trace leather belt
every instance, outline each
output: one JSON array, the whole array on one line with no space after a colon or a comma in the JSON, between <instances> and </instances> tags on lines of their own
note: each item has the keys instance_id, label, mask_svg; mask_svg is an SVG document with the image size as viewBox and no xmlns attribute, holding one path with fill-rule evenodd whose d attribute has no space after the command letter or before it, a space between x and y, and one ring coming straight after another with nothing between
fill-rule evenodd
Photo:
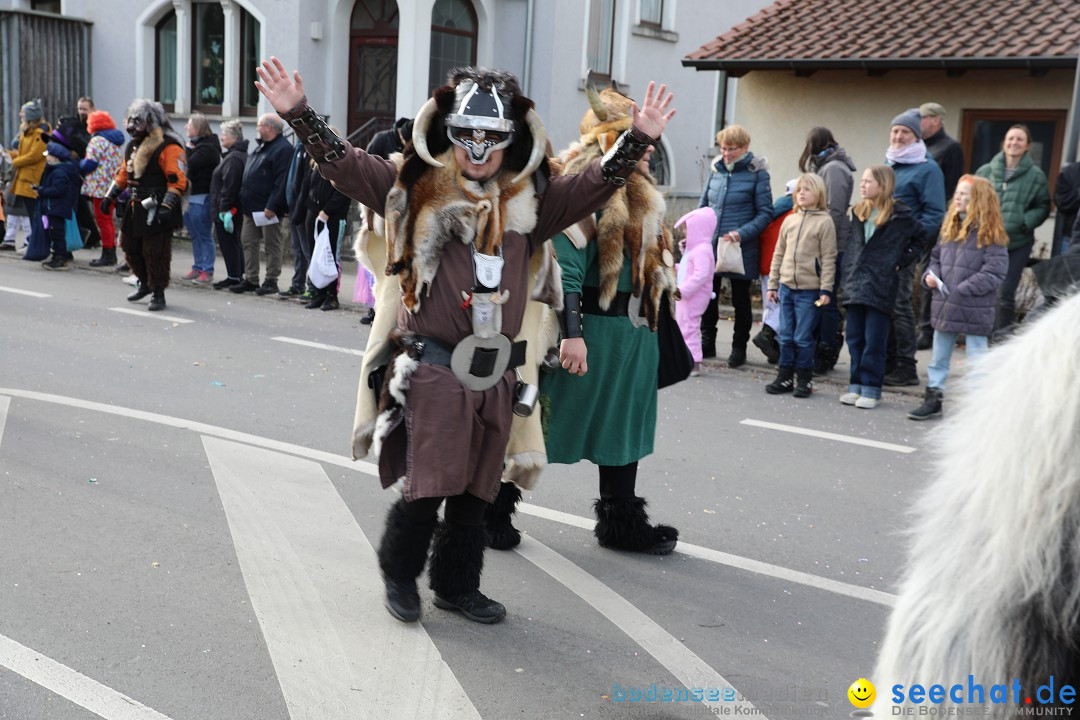
<instances>
[{"instance_id":1,"label":"leather belt","mask_svg":"<svg viewBox=\"0 0 1080 720\"><path fill-rule=\"evenodd\" d=\"M629 301L632 293L626 292L617 292L608 309L603 311L599 304L599 288L590 286L583 286L581 297L581 310L583 314L619 317L629 317Z\"/></svg>"},{"instance_id":2,"label":"leather belt","mask_svg":"<svg viewBox=\"0 0 1080 720\"><path fill-rule=\"evenodd\" d=\"M430 336L415 335L413 346L418 353L420 362L450 367L455 346ZM497 371L500 375L507 370L513 369L524 364L527 341L523 340L511 344L511 351L507 367L500 370L493 367L484 367L483 362L483 357L474 358L473 367L473 374L479 376L489 376Z\"/></svg>"}]
</instances>

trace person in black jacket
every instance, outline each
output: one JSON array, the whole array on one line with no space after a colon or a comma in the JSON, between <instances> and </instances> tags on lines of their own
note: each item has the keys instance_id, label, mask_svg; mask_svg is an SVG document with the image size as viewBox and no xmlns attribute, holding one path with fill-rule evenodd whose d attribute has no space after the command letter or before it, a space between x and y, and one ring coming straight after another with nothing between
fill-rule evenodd
<instances>
[{"instance_id":1,"label":"person in black jacket","mask_svg":"<svg viewBox=\"0 0 1080 720\"><path fill-rule=\"evenodd\" d=\"M221 142L225 150L224 156L212 173L208 197L209 212L213 222L214 233L226 267L227 277L213 284L214 289L221 290L240 285L243 281L244 253L240 239L240 230L243 217L239 211L240 197L243 175L247 160L248 141L243 137L243 127L239 120L231 120L221 124Z\"/></svg>"},{"instance_id":2,"label":"person in black jacket","mask_svg":"<svg viewBox=\"0 0 1080 720\"><path fill-rule=\"evenodd\" d=\"M1053 202L1058 211L1059 218L1058 225L1060 229L1055 238L1055 247L1052 254L1055 256L1066 253L1070 246L1072 237L1077 236L1074 227L1080 206L1080 162L1074 162L1063 168L1059 174L1055 183L1053 198Z\"/></svg>"},{"instance_id":3,"label":"person in black jacket","mask_svg":"<svg viewBox=\"0 0 1080 720\"><path fill-rule=\"evenodd\" d=\"M411 138L413 122L411 118L402 117L397 120L392 128L375 134L366 149L367 153L387 158L394 153L403 152L408 138Z\"/></svg>"},{"instance_id":4,"label":"person in black jacket","mask_svg":"<svg viewBox=\"0 0 1080 720\"><path fill-rule=\"evenodd\" d=\"M79 199L81 180L77 164L71 156L69 148L57 142L50 142L47 146L46 168L43 174L40 185L33 187L37 191L40 212L47 221L46 233L52 249L52 258L41 263L44 268L50 270L69 270L73 257L66 245L66 224L75 212Z\"/></svg>"},{"instance_id":5,"label":"person in black jacket","mask_svg":"<svg viewBox=\"0 0 1080 720\"><path fill-rule=\"evenodd\" d=\"M208 198L212 175L221 160L221 147L206 118L202 113L194 113L189 118L186 129L186 134L189 141L185 148L187 160L189 187L188 209L182 216L192 242L193 264L189 272L180 278L199 284L212 283L216 256Z\"/></svg>"},{"instance_id":6,"label":"person in black jacket","mask_svg":"<svg viewBox=\"0 0 1080 720\"><path fill-rule=\"evenodd\" d=\"M229 288L230 292L239 293L254 291L258 295L277 294L283 251L283 234L279 216L286 214L285 187L293 147L282 135L284 124L277 114L269 113L261 116L257 124L257 146L248 158L243 177L240 212L245 216L240 238L244 246L245 278L241 284ZM264 282L260 285L260 246L265 242L266 260L266 273Z\"/></svg>"},{"instance_id":7,"label":"person in black jacket","mask_svg":"<svg viewBox=\"0 0 1080 720\"><path fill-rule=\"evenodd\" d=\"M306 204L305 235L313 241L324 228L329 232L329 248L333 255L334 263L338 262L340 244L345 235L350 198L338 191L320 172L317 164L312 159L311 168L304 185L304 197ZM338 278L322 288L315 288L315 294L312 300L304 306L308 309L334 310L339 308L338 289L340 278L340 266L338 266Z\"/></svg>"},{"instance_id":8,"label":"person in black jacket","mask_svg":"<svg viewBox=\"0 0 1080 720\"><path fill-rule=\"evenodd\" d=\"M311 255L313 240L305 231L306 201L302 191L307 175L310 171L309 159L301 142L297 143L293 151L287 176L285 194L287 203L294 264L294 273L289 287L278 295L285 298L300 298L307 302L314 298L314 290L310 285L305 293L307 270Z\"/></svg>"}]
</instances>

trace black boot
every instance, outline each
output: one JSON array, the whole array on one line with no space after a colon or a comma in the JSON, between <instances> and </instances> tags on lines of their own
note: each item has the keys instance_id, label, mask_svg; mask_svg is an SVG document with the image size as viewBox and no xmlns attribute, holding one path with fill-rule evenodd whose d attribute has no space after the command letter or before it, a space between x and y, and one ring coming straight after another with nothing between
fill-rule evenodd
<instances>
[{"instance_id":1,"label":"black boot","mask_svg":"<svg viewBox=\"0 0 1080 720\"><path fill-rule=\"evenodd\" d=\"M728 357L727 364L729 368L736 368L745 364L746 360L746 346L733 345L730 353Z\"/></svg>"},{"instance_id":2,"label":"black boot","mask_svg":"<svg viewBox=\"0 0 1080 720\"><path fill-rule=\"evenodd\" d=\"M716 329L714 329L701 331L702 353L703 359L716 358Z\"/></svg>"},{"instance_id":3,"label":"black boot","mask_svg":"<svg viewBox=\"0 0 1080 720\"><path fill-rule=\"evenodd\" d=\"M793 377L794 379L794 368L790 366L779 366L777 376L771 383L767 384L765 389L768 394L782 394L792 392L794 388Z\"/></svg>"},{"instance_id":4,"label":"black boot","mask_svg":"<svg viewBox=\"0 0 1080 720\"><path fill-rule=\"evenodd\" d=\"M484 517L487 545L493 549L507 550L519 545L521 538L521 534L512 524L512 518L522 494L519 488L513 482L503 482L493 503L485 509Z\"/></svg>"},{"instance_id":5,"label":"black boot","mask_svg":"<svg viewBox=\"0 0 1080 720\"><path fill-rule=\"evenodd\" d=\"M636 497L612 497L597 499L594 504L597 521L594 531L599 543L603 547L660 555L669 554L675 547L678 537L678 530L670 526L660 524L650 525L644 498Z\"/></svg>"},{"instance_id":6,"label":"black boot","mask_svg":"<svg viewBox=\"0 0 1080 720\"><path fill-rule=\"evenodd\" d=\"M812 377L813 371L811 367L807 369L798 369L796 372L796 382L793 394L795 398L809 398L812 392Z\"/></svg>"},{"instance_id":7,"label":"black boot","mask_svg":"<svg viewBox=\"0 0 1080 720\"><path fill-rule=\"evenodd\" d=\"M130 302L135 302L153 293L150 289L140 284L135 291L127 296L127 300Z\"/></svg>"},{"instance_id":8,"label":"black boot","mask_svg":"<svg viewBox=\"0 0 1080 720\"><path fill-rule=\"evenodd\" d=\"M753 344L764 354L770 364L776 364L779 359L779 346L777 337L775 332L769 325L763 325L761 330L752 340Z\"/></svg>"},{"instance_id":9,"label":"black boot","mask_svg":"<svg viewBox=\"0 0 1080 720\"><path fill-rule=\"evenodd\" d=\"M327 294L322 290L317 290L313 299L304 306L307 309L317 309L322 307L327 298Z\"/></svg>"},{"instance_id":10,"label":"black boot","mask_svg":"<svg viewBox=\"0 0 1080 720\"><path fill-rule=\"evenodd\" d=\"M917 421L940 417L943 415L943 391L935 387L927 387L925 391L924 403L918 408L908 413L908 418Z\"/></svg>"},{"instance_id":11,"label":"black boot","mask_svg":"<svg viewBox=\"0 0 1080 720\"><path fill-rule=\"evenodd\" d=\"M166 309L166 304L164 290L154 290L150 301L147 308L148 311L158 311Z\"/></svg>"},{"instance_id":12,"label":"black boot","mask_svg":"<svg viewBox=\"0 0 1080 720\"><path fill-rule=\"evenodd\" d=\"M89 265L93 267L98 267L113 266L117 264L116 248L103 248L102 253L100 258L90 261Z\"/></svg>"},{"instance_id":13,"label":"black boot","mask_svg":"<svg viewBox=\"0 0 1080 720\"><path fill-rule=\"evenodd\" d=\"M437 515L419 522L404 511L403 501L398 501L389 510L385 528L377 554L386 589L385 605L390 614L404 622L413 622L420 618L420 603L416 580L422 571L427 555L431 537L437 521Z\"/></svg>"},{"instance_id":14,"label":"black boot","mask_svg":"<svg viewBox=\"0 0 1080 720\"><path fill-rule=\"evenodd\" d=\"M435 592L434 603L439 608L459 611L467 618L476 622L488 624L499 622L505 617L506 611L502 604L489 598L479 591L480 577L482 572L485 534L483 526L466 526L441 521L436 529L432 546L432 559L429 569L430 588Z\"/></svg>"}]
</instances>

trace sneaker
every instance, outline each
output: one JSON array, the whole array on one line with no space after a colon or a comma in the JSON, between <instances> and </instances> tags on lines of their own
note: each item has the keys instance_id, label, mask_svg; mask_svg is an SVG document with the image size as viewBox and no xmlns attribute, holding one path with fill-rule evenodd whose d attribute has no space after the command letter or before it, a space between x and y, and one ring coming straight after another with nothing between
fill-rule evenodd
<instances>
[{"instance_id":1,"label":"sneaker","mask_svg":"<svg viewBox=\"0 0 1080 720\"><path fill-rule=\"evenodd\" d=\"M56 271L65 271L70 269L72 260L68 258L54 257L50 260L42 262L42 267L47 270Z\"/></svg>"},{"instance_id":2,"label":"sneaker","mask_svg":"<svg viewBox=\"0 0 1080 720\"><path fill-rule=\"evenodd\" d=\"M213 289L218 290L224 290L241 284L242 280L231 278L226 278L226 279L213 283Z\"/></svg>"},{"instance_id":3,"label":"sneaker","mask_svg":"<svg viewBox=\"0 0 1080 720\"><path fill-rule=\"evenodd\" d=\"M258 290L260 286L245 279L242 281L228 288L230 292L240 294L251 291Z\"/></svg>"},{"instance_id":4,"label":"sneaker","mask_svg":"<svg viewBox=\"0 0 1080 720\"><path fill-rule=\"evenodd\" d=\"M839 397L839 402L845 405L852 406L856 405L861 396L857 393L851 392L843 394Z\"/></svg>"},{"instance_id":5,"label":"sneaker","mask_svg":"<svg viewBox=\"0 0 1080 720\"><path fill-rule=\"evenodd\" d=\"M918 376L914 369L907 369L899 368L884 377L883 384L889 386L917 386L921 384Z\"/></svg>"},{"instance_id":6,"label":"sneaker","mask_svg":"<svg viewBox=\"0 0 1080 720\"><path fill-rule=\"evenodd\" d=\"M701 372L701 363L694 363L692 370L691 369L690 377L696 377L700 376Z\"/></svg>"},{"instance_id":7,"label":"sneaker","mask_svg":"<svg viewBox=\"0 0 1080 720\"><path fill-rule=\"evenodd\" d=\"M201 285L207 285L212 283L213 277L213 272L201 272L193 281L194 284Z\"/></svg>"},{"instance_id":8,"label":"sneaker","mask_svg":"<svg viewBox=\"0 0 1080 720\"><path fill-rule=\"evenodd\" d=\"M296 296L295 300L306 305L308 303L312 301L316 296L311 290L306 290L298 296Z\"/></svg>"},{"instance_id":9,"label":"sneaker","mask_svg":"<svg viewBox=\"0 0 1080 720\"><path fill-rule=\"evenodd\" d=\"M370 307L366 316L360 320L360 323L364 325L369 325L373 323L375 316L375 310Z\"/></svg>"},{"instance_id":10,"label":"sneaker","mask_svg":"<svg viewBox=\"0 0 1080 720\"><path fill-rule=\"evenodd\" d=\"M122 282L133 286L137 286L139 282L137 277L133 274L123 278Z\"/></svg>"},{"instance_id":11,"label":"sneaker","mask_svg":"<svg viewBox=\"0 0 1080 720\"><path fill-rule=\"evenodd\" d=\"M855 401L854 406L861 409L873 409L877 407L880 402L878 399L861 396Z\"/></svg>"},{"instance_id":12,"label":"sneaker","mask_svg":"<svg viewBox=\"0 0 1080 720\"><path fill-rule=\"evenodd\" d=\"M291 287L287 289L278 293L279 296L283 298L293 298L298 296L302 294L302 290L295 288Z\"/></svg>"},{"instance_id":13,"label":"sneaker","mask_svg":"<svg viewBox=\"0 0 1080 720\"><path fill-rule=\"evenodd\" d=\"M193 269L181 277L182 280L188 281L192 281L198 278L201 272L200 270Z\"/></svg>"},{"instance_id":14,"label":"sneaker","mask_svg":"<svg viewBox=\"0 0 1080 720\"><path fill-rule=\"evenodd\" d=\"M272 294L277 294L279 291L278 286L276 281L266 280L262 285L255 289L255 294L258 296L264 296Z\"/></svg>"},{"instance_id":15,"label":"sneaker","mask_svg":"<svg viewBox=\"0 0 1080 720\"><path fill-rule=\"evenodd\" d=\"M8 244L10 243L0 243L0 251L9 251L13 252L16 251L16 247L14 243Z\"/></svg>"}]
</instances>

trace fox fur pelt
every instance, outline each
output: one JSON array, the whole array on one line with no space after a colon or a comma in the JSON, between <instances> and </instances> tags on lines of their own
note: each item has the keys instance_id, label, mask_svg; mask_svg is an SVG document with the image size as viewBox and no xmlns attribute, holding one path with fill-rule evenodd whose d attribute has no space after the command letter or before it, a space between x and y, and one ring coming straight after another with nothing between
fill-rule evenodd
<instances>
[{"instance_id":1,"label":"fox fur pelt","mask_svg":"<svg viewBox=\"0 0 1080 720\"><path fill-rule=\"evenodd\" d=\"M879 717L888 716L892 685L964 684L964 703L969 674L989 692L992 684L1022 683L1021 705L1054 676L1056 688L1080 681L1080 370L1080 295L1074 295L1007 342L994 348L970 371L957 398L947 397L948 419L933 433L936 457L930 473L931 480L914 509L906 567L872 681L877 685ZM988 718L1004 718L1017 713L1010 689L1009 704L986 704Z\"/></svg>"}]
</instances>

